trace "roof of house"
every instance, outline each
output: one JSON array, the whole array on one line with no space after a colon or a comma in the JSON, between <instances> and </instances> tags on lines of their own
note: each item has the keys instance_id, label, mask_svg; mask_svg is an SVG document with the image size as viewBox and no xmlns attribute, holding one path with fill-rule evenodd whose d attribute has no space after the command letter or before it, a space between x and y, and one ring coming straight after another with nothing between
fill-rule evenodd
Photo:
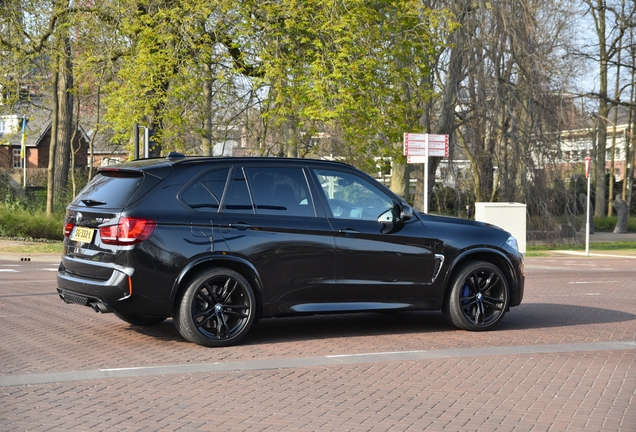
<instances>
[{"instance_id":1,"label":"roof of house","mask_svg":"<svg viewBox=\"0 0 636 432\"><path fill-rule=\"evenodd\" d=\"M21 145L21 118L27 117L26 136L26 147L36 147L39 143L42 135L50 128L51 122L51 111L43 108L37 109L30 107L23 112L1 115L0 118L13 121L14 125L14 130L0 134L0 140L3 144L17 146Z\"/></svg>"},{"instance_id":2,"label":"roof of house","mask_svg":"<svg viewBox=\"0 0 636 432\"><path fill-rule=\"evenodd\" d=\"M0 144L15 146L20 146L22 138L21 128L22 124L22 118L26 117L27 121L26 132L26 140L25 144L27 148L38 147L41 143L43 138L50 129L52 124L51 111L46 108L34 105L29 105L29 107L20 113L15 113L0 115L0 119L11 121L14 126L13 130L5 133L0 133ZM81 134L79 138L88 142L89 137L82 126L78 124L78 132Z\"/></svg>"}]
</instances>

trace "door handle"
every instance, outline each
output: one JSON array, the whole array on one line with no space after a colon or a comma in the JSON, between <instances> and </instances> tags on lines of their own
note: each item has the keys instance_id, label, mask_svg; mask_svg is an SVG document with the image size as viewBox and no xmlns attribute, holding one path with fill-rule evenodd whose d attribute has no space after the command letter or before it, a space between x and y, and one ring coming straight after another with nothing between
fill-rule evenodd
<instances>
[{"instance_id":1,"label":"door handle","mask_svg":"<svg viewBox=\"0 0 636 432\"><path fill-rule=\"evenodd\" d=\"M253 225L247 223L241 222L234 222L236 223L232 223L228 224L228 227L240 230L247 230L253 228Z\"/></svg>"},{"instance_id":2,"label":"door handle","mask_svg":"<svg viewBox=\"0 0 636 432\"><path fill-rule=\"evenodd\" d=\"M354 236L359 234L361 233L357 230L350 228L346 228L344 229L339 229L338 232L347 236Z\"/></svg>"}]
</instances>

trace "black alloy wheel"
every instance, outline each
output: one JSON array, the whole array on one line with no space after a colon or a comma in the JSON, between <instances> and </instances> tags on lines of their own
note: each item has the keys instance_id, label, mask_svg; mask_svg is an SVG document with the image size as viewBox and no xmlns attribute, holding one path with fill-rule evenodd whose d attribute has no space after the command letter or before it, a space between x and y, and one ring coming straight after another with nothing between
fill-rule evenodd
<instances>
[{"instance_id":1,"label":"black alloy wheel","mask_svg":"<svg viewBox=\"0 0 636 432\"><path fill-rule=\"evenodd\" d=\"M255 314L255 298L249 282L241 275L233 270L222 268L217 268L205 272L194 280L185 290L180 300L176 305L174 316L175 325L184 338L192 342L202 345L212 347L228 346L238 342L249 330L254 320Z\"/></svg>"},{"instance_id":2,"label":"black alloy wheel","mask_svg":"<svg viewBox=\"0 0 636 432\"><path fill-rule=\"evenodd\" d=\"M476 331L488 330L494 327L503 317L508 309L509 297L509 289L507 280L499 268L493 264L483 261L473 261L459 269L451 284L451 291L444 308L444 314L449 322L461 329Z\"/></svg>"}]
</instances>

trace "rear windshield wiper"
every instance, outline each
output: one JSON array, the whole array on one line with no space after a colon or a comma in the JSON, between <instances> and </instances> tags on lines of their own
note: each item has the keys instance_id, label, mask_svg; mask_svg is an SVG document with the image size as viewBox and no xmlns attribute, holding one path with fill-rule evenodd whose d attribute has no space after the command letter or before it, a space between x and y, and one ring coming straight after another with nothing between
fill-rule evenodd
<instances>
[{"instance_id":1,"label":"rear windshield wiper","mask_svg":"<svg viewBox=\"0 0 636 432\"><path fill-rule=\"evenodd\" d=\"M103 205L107 203L102 201L90 199L84 199L80 201L87 206L92 206Z\"/></svg>"}]
</instances>

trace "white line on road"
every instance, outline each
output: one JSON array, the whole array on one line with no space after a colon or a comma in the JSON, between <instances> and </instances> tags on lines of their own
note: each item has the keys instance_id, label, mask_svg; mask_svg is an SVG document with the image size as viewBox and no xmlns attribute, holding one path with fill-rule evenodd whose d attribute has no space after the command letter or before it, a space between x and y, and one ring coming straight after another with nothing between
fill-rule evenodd
<instances>
[{"instance_id":1,"label":"white line on road","mask_svg":"<svg viewBox=\"0 0 636 432\"><path fill-rule=\"evenodd\" d=\"M171 365L73 371L35 374L16 374L0 376L0 387L27 385L38 385L50 383L124 378L182 374L250 371L339 366L366 363L376 363L398 361L416 361L468 357L487 357L511 355L528 355L598 351L615 351L636 350L636 340L631 341L617 341L582 343L540 345L483 347L377 353L346 354L325 356L294 358L273 358L238 361Z\"/></svg>"}]
</instances>

